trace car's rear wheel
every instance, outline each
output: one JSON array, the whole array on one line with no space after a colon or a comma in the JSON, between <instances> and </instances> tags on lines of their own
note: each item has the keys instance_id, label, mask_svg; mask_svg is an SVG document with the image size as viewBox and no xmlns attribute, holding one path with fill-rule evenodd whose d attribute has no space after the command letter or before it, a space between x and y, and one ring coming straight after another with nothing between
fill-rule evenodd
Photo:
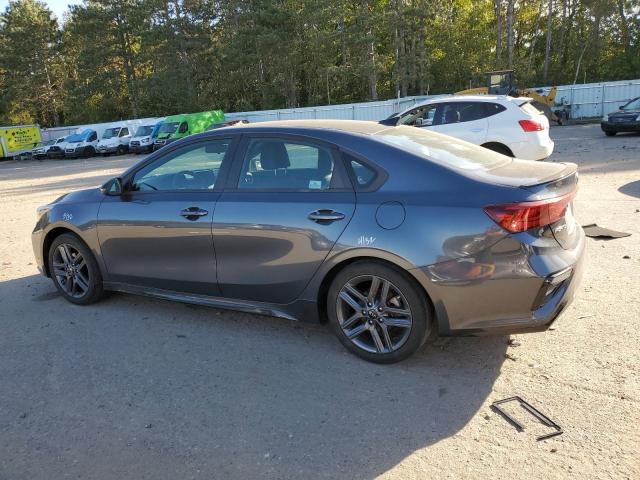
<instances>
[{"instance_id":1,"label":"car's rear wheel","mask_svg":"<svg viewBox=\"0 0 640 480\"><path fill-rule=\"evenodd\" d=\"M431 325L431 311L423 292L409 279L402 273L386 265L372 261L360 261L348 266L337 274L332 283L327 296L327 311L330 324L336 335L343 345L354 354L366 360L378 363L393 363L404 359L411 355L423 345L429 333Z\"/></svg>"},{"instance_id":2,"label":"car's rear wheel","mask_svg":"<svg viewBox=\"0 0 640 480\"><path fill-rule=\"evenodd\" d=\"M101 274L98 265L88 247L74 234L68 233L59 236L54 239L49 250L48 260L51 277L57 289L65 299L75 304L84 305L96 302L103 296L103 287Z\"/></svg>"},{"instance_id":3,"label":"car's rear wheel","mask_svg":"<svg viewBox=\"0 0 640 480\"><path fill-rule=\"evenodd\" d=\"M606 131L604 132L606 136L615 136L617 132L613 131Z\"/></svg>"}]
</instances>

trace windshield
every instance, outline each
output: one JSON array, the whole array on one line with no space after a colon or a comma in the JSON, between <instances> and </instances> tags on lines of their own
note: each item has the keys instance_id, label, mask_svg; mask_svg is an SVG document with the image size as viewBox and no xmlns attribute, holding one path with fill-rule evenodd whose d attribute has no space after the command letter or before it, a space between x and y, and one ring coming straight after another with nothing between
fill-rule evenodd
<instances>
[{"instance_id":1,"label":"windshield","mask_svg":"<svg viewBox=\"0 0 640 480\"><path fill-rule=\"evenodd\" d=\"M622 107L622 110L640 110L640 97L633 100L632 100Z\"/></svg>"},{"instance_id":2,"label":"windshield","mask_svg":"<svg viewBox=\"0 0 640 480\"><path fill-rule=\"evenodd\" d=\"M108 139L119 136L118 135L120 130L120 127L115 127L117 128L112 128L106 129L104 133L103 134L102 139Z\"/></svg>"},{"instance_id":3,"label":"windshield","mask_svg":"<svg viewBox=\"0 0 640 480\"><path fill-rule=\"evenodd\" d=\"M491 169L510 162L510 158L479 146L444 135L426 131L418 128L406 126L385 129L373 137L388 144L409 152L413 154L446 166L464 170Z\"/></svg>"},{"instance_id":4,"label":"windshield","mask_svg":"<svg viewBox=\"0 0 640 480\"><path fill-rule=\"evenodd\" d=\"M153 126L141 126L136 130L135 135L135 137L139 137L146 136L150 135L153 129Z\"/></svg>"},{"instance_id":5,"label":"windshield","mask_svg":"<svg viewBox=\"0 0 640 480\"><path fill-rule=\"evenodd\" d=\"M173 122L169 123L165 123L161 125L159 130L158 133L161 134L171 134L175 132L179 124L179 122Z\"/></svg>"}]
</instances>

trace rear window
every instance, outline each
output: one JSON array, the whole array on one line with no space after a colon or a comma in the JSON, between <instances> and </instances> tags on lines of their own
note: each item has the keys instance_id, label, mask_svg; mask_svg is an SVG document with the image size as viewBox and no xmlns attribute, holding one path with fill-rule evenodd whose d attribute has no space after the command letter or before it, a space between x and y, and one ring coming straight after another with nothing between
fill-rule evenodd
<instances>
[{"instance_id":1,"label":"rear window","mask_svg":"<svg viewBox=\"0 0 640 480\"><path fill-rule=\"evenodd\" d=\"M412 127L399 126L401 127L390 128L376 134L375 138L392 146L397 147L423 158L457 169L468 170L491 169L509 163L510 159L502 155L487 149L452 137L439 134Z\"/></svg>"},{"instance_id":2,"label":"rear window","mask_svg":"<svg viewBox=\"0 0 640 480\"><path fill-rule=\"evenodd\" d=\"M540 115L543 113L535 107L529 102L526 102L521 105L520 104L520 109L524 111L526 113L530 115Z\"/></svg>"}]
</instances>

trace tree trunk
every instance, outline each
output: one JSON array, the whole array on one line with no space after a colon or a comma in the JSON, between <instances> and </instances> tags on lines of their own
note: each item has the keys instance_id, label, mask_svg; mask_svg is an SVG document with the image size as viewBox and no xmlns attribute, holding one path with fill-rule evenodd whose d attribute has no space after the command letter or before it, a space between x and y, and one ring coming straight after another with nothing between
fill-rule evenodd
<instances>
[{"instance_id":1,"label":"tree trunk","mask_svg":"<svg viewBox=\"0 0 640 480\"><path fill-rule=\"evenodd\" d=\"M549 0L548 11L547 26L546 39L545 54L543 72L543 84L547 82L551 51L552 31L553 2L553 0Z\"/></svg>"},{"instance_id":2,"label":"tree trunk","mask_svg":"<svg viewBox=\"0 0 640 480\"><path fill-rule=\"evenodd\" d=\"M531 43L530 48L528 63L528 69L531 70L532 61L535 51L535 47L538 37L538 33L540 29L540 22L541 22L544 5L544 0L540 0L539 8L534 29L532 34L533 38Z\"/></svg>"},{"instance_id":3,"label":"tree trunk","mask_svg":"<svg viewBox=\"0 0 640 480\"><path fill-rule=\"evenodd\" d=\"M515 0L507 0L507 16L506 20L507 38L508 60L508 64L509 68L513 68L514 44L514 6Z\"/></svg>"},{"instance_id":4,"label":"tree trunk","mask_svg":"<svg viewBox=\"0 0 640 480\"><path fill-rule=\"evenodd\" d=\"M501 62L502 48L502 0L495 0L496 27L496 67L500 67Z\"/></svg>"},{"instance_id":5,"label":"tree trunk","mask_svg":"<svg viewBox=\"0 0 640 480\"><path fill-rule=\"evenodd\" d=\"M375 43L373 37L368 44L368 50L367 54L368 58L368 79L369 95L371 100L376 101L378 100L377 85L377 74L375 52ZM368 34L371 38L374 32L370 28Z\"/></svg>"}]
</instances>

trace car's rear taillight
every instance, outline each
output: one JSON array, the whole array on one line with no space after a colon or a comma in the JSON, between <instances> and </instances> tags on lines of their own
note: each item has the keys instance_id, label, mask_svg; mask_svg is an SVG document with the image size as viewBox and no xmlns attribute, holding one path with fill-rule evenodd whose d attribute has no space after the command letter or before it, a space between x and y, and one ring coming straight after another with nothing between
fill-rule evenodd
<instances>
[{"instance_id":1,"label":"car's rear taillight","mask_svg":"<svg viewBox=\"0 0 640 480\"><path fill-rule=\"evenodd\" d=\"M577 193L574 191L565 195L547 200L496 205L490 205L484 208L488 216L503 228L508 231L514 233L522 232L554 223L564 217L568 206Z\"/></svg>"},{"instance_id":2,"label":"car's rear taillight","mask_svg":"<svg viewBox=\"0 0 640 480\"><path fill-rule=\"evenodd\" d=\"M530 120L526 119L528 120L519 120L518 124L519 123L524 132L530 132L541 131L545 128L543 124L535 121L534 120Z\"/></svg>"}]
</instances>

